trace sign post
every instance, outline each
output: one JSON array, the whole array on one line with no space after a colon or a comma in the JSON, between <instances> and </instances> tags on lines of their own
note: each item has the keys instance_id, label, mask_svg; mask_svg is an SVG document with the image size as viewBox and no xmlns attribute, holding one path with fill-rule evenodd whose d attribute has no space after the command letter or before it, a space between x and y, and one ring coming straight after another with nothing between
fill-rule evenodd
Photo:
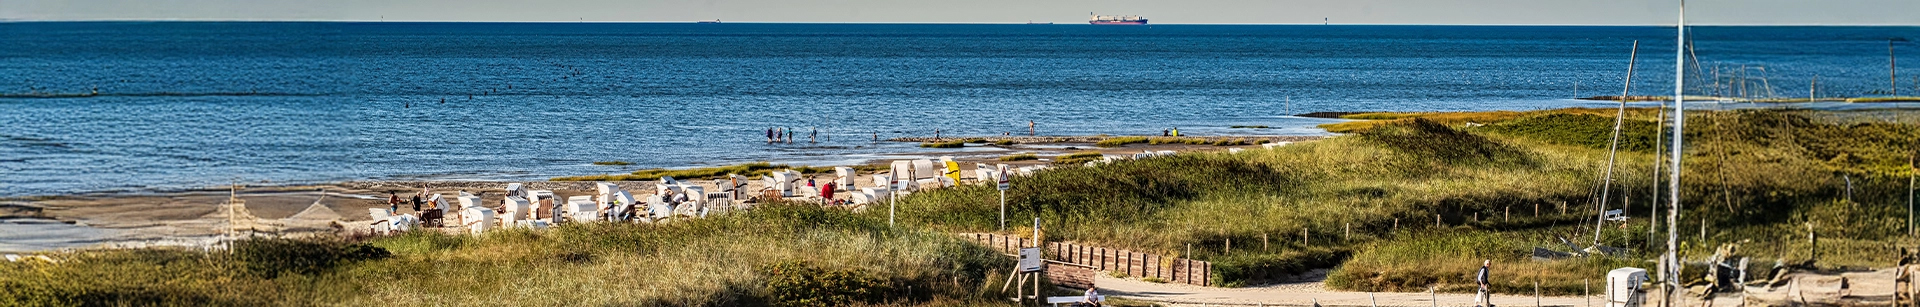
<instances>
[{"instance_id":1,"label":"sign post","mask_svg":"<svg viewBox=\"0 0 1920 307\"><path fill-rule=\"evenodd\" d=\"M1006 228L1006 192L1011 186L1006 174L1007 166L1003 164L998 166L998 173L995 179L999 182L997 184L1000 195L1000 230L1004 231Z\"/></svg>"}]
</instances>

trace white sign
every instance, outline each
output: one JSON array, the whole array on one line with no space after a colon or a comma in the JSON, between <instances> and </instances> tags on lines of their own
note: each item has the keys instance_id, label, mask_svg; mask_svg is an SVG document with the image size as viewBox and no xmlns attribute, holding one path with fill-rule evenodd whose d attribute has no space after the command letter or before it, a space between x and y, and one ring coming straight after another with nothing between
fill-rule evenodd
<instances>
[{"instance_id":1,"label":"white sign","mask_svg":"<svg viewBox=\"0 0 1920 307\"><path fill-rule=\"evenodd\" d=\"M1044 263L1041 258L1041 248L1021 248L1019 255L1019 272L1036 272L1044 269Z\"/></svg>"}]
</instances>

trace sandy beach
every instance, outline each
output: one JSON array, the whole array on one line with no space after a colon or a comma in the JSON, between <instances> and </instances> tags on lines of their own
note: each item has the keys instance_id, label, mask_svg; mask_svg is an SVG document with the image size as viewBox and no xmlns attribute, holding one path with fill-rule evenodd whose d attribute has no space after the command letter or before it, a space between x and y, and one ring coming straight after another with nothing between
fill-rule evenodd
<instances>
[{"instance_id":1,"label":"sandy beach","mask_svg":"<svg viewBox=\"0 0 1920 307\"><path fill-rule=\"evenodd\" d=\"M451 197L463 191L480 196L483 204L499 205L504 195L505 181L354 181L305 185L239 185L237 191L224 186L184 191L40 196L0 200L0 231L0 252L27 252L62 249L121 248L152 246L204 247L217 243L230 224L223 209L231 195L245 202L245 210L258 221L241 227L260 233L295 236L363 230L371 219L367 209L384 208L390 192L406 200L423 188ZM1231 148L1261 148L1257 146L1222 146L1179 144L1136 144L1112 148L1098 148L1087 142L1100 137L1019 137L1020 144L1004 146L972 146L955 150L897 154L892 156L920 159L951 157L966 169L975 163L1006 164L1016 167L1048 164L1051 158L1070 153L1093 152L1122 157L1145 151L1170 150L1180 152L1222 151ZM538 181L522 183L532 190L552 190L560 198L594 194L593 182ZM639 194L650 194L656 181L613 181L623 189ZM1043 160L999 161L1000 156L1033 153ZM1306 142L1320 137L1245 137ZM719 189L709 180L687 180L715 192ZM861 173L855 188L869 184L871 173ZM884 167L891 160L875 160L862 163ZM748 190L763 189L759 180L750 180ZM404 203L398 213L419 214ZM848 198L850 189L842 188L835 198ZM946 139L964 139L973 137L950 137ZM895 141L919 141L915 138Z\"/></svg>"}]
</instances>

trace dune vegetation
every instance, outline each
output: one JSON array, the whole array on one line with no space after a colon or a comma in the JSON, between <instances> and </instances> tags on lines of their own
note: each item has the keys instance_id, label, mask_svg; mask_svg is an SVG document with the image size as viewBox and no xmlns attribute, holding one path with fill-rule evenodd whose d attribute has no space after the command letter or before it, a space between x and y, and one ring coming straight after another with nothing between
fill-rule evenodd
<instances>
[{"instance_id":1,"label":"dune vegetation","mask_svg":"<svg viewBox=\"0 0 1920 307\"><path fill-rule=\"evenodd\" d=\"M1646 218L1665 176L1654 177L1655 109L1629 110L1606 209L1624 208L1632 218L1627 224L1609 223L1601 231L1600 244L1629 249L1629 255L1535 263L1527 258L1533 246L1568 251L1561 238L1584 247L1593 242L1599 179L1606 163L1614 110L1570 109L1526 112L1358 114L1349 118L1377 118L1347 136L1241 153L1199 153L1058 170L1017 178L1007 196L1011 221L1041 219L1048 239L1177 255L1215 262L1217 285L1241 285L1318 268L1333 268L1328 281L1333 288L1375 291L1466 290L1480 259L1491 259L1514 274L1495 282L1498 289L1531 289L1534 280L1549 294L1579 294L1584 279L1599 278L1610 268L1641 265L1665 245L1664 236L1651 236ZM1889 246L1914 241L1904 235L1909 166L1920 130L1913 114L1865 114L1787 110L1743 110L1689 113L1683 189L1685 208L1679 229L1685 256L1700 259L1722 243L1739 243L1755 265L1808 260L1807 224L1821 237L1821 266L1890 266L1898 255ZM997 232L997 191L984 185L917 193L901 199L899 216L903 222L948 232Z\"/></svg>"},{"instance_id":2,"label":"dune vegetation","mask_svg":"<svg viewBox=\"0 0 1920 307\"><path fill-rule=\"evenodd\" d=\"M266 305L514 305L833 306L878 304L983 305L996 301L983 295L999 289L987 286L1013 265L1010 258L947 234L887 226L884 220L806 205L769 205L744 213L658 225L612 224L568 224L548 231L501 230L474 237L418 231L395 236L358 239L259 239L237 242L232 253L162 248L51 253L56 262L0 263L0 305L15 306L100 304L261 306Z\"/></svg>"}]
</instances>

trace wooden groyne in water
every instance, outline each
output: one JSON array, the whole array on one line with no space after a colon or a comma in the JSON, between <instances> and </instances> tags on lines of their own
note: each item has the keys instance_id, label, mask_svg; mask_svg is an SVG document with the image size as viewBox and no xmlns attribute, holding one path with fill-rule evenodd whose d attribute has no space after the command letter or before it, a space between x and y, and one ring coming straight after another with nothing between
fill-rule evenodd
<instances>
[{"instance_id":1,"label":"wooden groyne in water","mask_svg":"<svg viewBox=\"0 0 1920 307\"><path fill-rule=\"evenodd\" d=\"M1160 136L955 136L951 137L903 137L886 139L887 141L898 142L947 142L967 140L983 140L988 143L1003 141L1026 144L1049 143L1096 143L1107 139L1125 137L1136 137L1163 138ZM1209 141L1228 140L1243 140L1249 142L1255 142L1264 140L1270 142L1296 142L1318 140L1326 136L1181 136L1179 137L1164 137L1186 140L1196 139Z\"/></svg>"}]
</instances>

